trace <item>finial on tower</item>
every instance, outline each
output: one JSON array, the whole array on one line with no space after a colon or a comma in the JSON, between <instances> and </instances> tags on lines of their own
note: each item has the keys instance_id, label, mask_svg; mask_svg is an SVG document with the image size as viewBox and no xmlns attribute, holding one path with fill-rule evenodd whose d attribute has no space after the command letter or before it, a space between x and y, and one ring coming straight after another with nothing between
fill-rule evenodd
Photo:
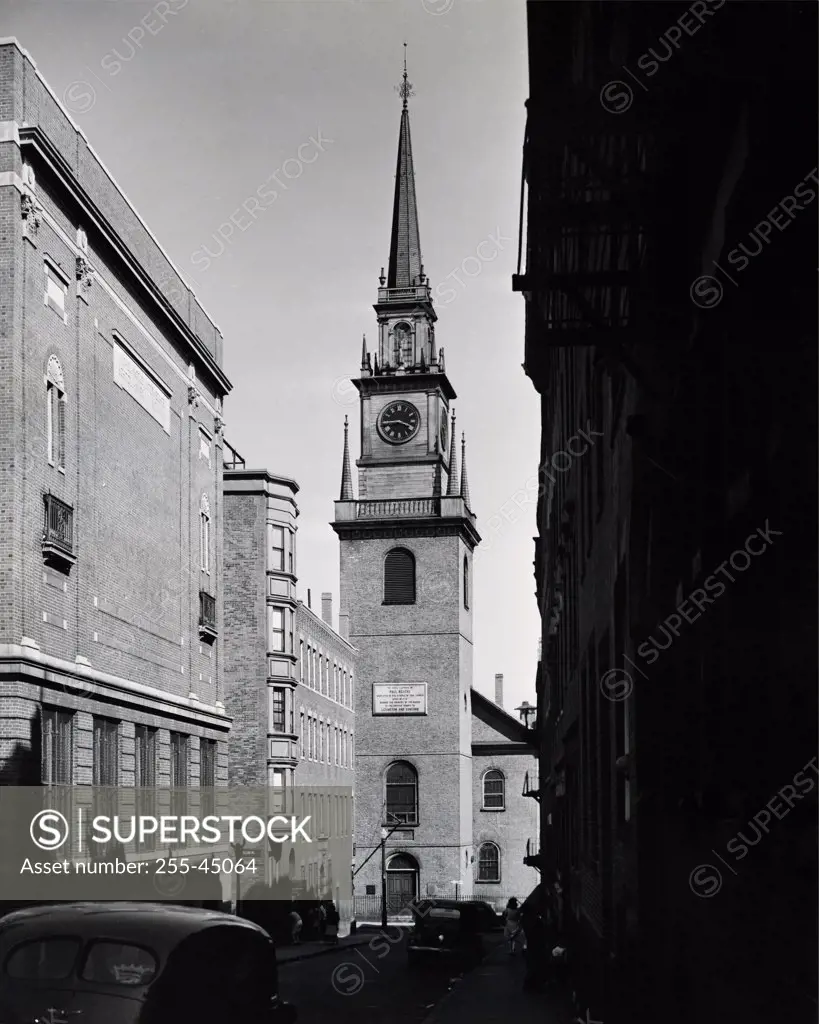
<instances>
[{"instance_id":1,"label":"finial on tower","mask_svg":"<svg viewBox=\"0 0 819 1024\"><path fill-rule=\"evenodd\" d=\"M459 496L459 488L457 464L456 431L455 432L456 417L453 409L451 420L451 435L449 463L449 473L447 487L447 497L451 496L455 497Z\"/></svg>"},{"instance_id":2,"label":"finial on tower","mask_svg":"<svg viewBox=\"0 0 819 1024\"><path fill-rule=\"evenodd\" d=\"M462 432L462 451L461 474L460 494L467 508L471 511L471 502L468 483L465 447L465 434Z\"/></svg>"},{"instance_id":3,"label":"finial on tower","mask_svg":"<svg viewBox=\"0 0 819 1024\"><path fill-rule=\"evenodd\" d=\"M340 501L349 501L354 500L353 488L350 461L348 434L348 418L345 414L344 429L344 444L342 474L340 496Z\"/></svg>"},{"instance_id":4,"label":"finial on tower","mask_svg":"<svg viewBox=\"0 0 819 1024\"><path fill-rule=\"evenodd\" d=\"M366 336L364 333L362 336L362 350L361 369L363 370L367 368L368 362L368 356L366 342Z\"/></svg>"},{"instance_id":5,"label":"finial on tower","mask_svg":"<svg viewBox=\"0 0 819 1024\"><path fill-rule=\"evenodd\" d=\"M404 46L404 63L403 80L397 89L402 98L402 106L405 111L408 106L408 99L414 95L412 83L408 82L407 63L407 44L405 41Z\"/></svg>"},{"instance_id":6,"label":"finial on tower","mask_svg":"<svg viewBox=\"0 0 819 1024\"><path fill-rule=\"evenodd\" d=\"M386 278L384 272L384 267L382 267L379 279L380 286L383 288L386 282Z\"/></svg>"}]
</instances>

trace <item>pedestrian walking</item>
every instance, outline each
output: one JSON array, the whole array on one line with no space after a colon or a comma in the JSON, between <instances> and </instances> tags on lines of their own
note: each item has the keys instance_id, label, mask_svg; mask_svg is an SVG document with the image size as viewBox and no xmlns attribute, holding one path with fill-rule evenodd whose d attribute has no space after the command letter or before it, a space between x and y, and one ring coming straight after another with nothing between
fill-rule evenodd
<instances>
[{"instance_id":1,"label":"pedestrian walking","mask_svg":"<svg viewBox=\"0 0 819 1024\"><path fill-rule=\"evenodd\" d=\"M301 933L303 926L302 918L294 908L289 914L289 918L291 941L294 944L301 944Z\"/></svg>"},{"instance_id":2,"label":"pedestrian walking","mask_svg":"<svg viewBox=\"0 0 819 1024\"><path fill-rule=\"evenodd\" d=\"M522 937L521 930L521 912L519 906L518 901L515 897L511 897L504 912L504 918L505 922L504 931L504 935L509 943L509 951L510 955L515 955L518 944Z\"/></svg>"},{"instance_id":3,"label":"pedestrian walking","mask_svg":"<svg viewBox=\"0 0 819 1024\"><path fill-rule=\"evenodd\" d=\"M338 931L339 931L340 917L339 913L334 902L331 901L327 909L326 918L326 933L328 937L333 944L338 944L339 940Z\"/></svg>"},{"instance_id":4,"label":"pedestrian walking","mask_svg":"<svg viewBox=\"0 0 819 1024\"><path fill-rule=\"evenodd\" d=\"M319 936L320 942L325 940L327 924L327 909L324 902L320 902L318 909L318 916L317 916Z\"/></svg>"}]
</instances>

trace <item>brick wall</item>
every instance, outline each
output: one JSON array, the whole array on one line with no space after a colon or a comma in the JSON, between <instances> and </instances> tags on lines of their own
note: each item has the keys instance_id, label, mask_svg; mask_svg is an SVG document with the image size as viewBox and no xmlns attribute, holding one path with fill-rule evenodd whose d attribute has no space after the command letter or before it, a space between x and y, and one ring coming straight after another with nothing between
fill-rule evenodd
<instances>
[{"instance_id":1,"label":"brick wall","mask_svg":"<svg viewBox=\"0 0 819 1024\"><path fill-rule=\"evenodd\" d=\"M235 784L267 786L267 688L265 596L266 499L264 495L227 493L225 497L225 619L228 629L225 640L226 672L226 708L233 721L230 742L231 777Z\"/></svg>"},{"instance_id":2,"label":"brick wall","mask_svg":"<svg viewBox=\"0 0 819 1024\"><path fill-rule=\"evenodd\" d=\"M421 892L432 886L449 890L454 879L468 881L472 839L471 762L469 694L471 683L471 611L464 610L459 591L465 545L456 534L432 535L423 536L361 539L341 538L341 605L350 615L350 641L360 650L360 677L364 682L357 692L356 803L357 860L360 864L379 839L385 795L385 771L395 759L407 759L418 772L419 821L410 838L389 841L390 850L404 849L419 861ZM427 714L423 716L373 716L372 684L378 682L427 682ZM407 606L383 605L383 563L387 552L396 545L411 549L416 559L416 604ZM377 854L356 878L356 892L363 892L366 884L380 884L380 861Z\"/></svg>"},{"instance_id":3,"label":"brick wall","mask_svg":"<svg viewBox=\"0 0 819 1024\"><path fill-rule=\"evenodd\" d=\"M85 719L93 712L121 719L121 770L126 780L133 765L132 725L150 719L192 735L191 769L198 775L198 737L224 740L229 722L216 706L222 699L220 639L206 644L199 636L199 591L204 590L216 598L217 631L221 636L221 404L229 386L220 368L221 340L149 233L17 46L0 46L0 123L9 121L0 131L0 218L0 417L0 488L13 499L0 524L0 644L19 645L25 636L33 642L31 657L14 666L0 661L1 678L33 677L13 699L4 680L0 699L29 702L13 736L4 738L6 755L19 745L30 748L40 686L45 683L48 702L70 708L77 689L73 666L78 664L97 681L82 680L77 720L76 781L88 773ZM46 567L42 550L45 493L64 501L73 511L74 566ZM48 464L46 378L49 360L62 373L65 416L65 465ZM209 572L201 572L199 544L201 502L210 509ZM47 264L49 276L65 285L65 313L44 302ZM115 345L127 354L131 385L115 381ZM38 225L23 215L24 199L38 211ZM61 179L53 172L50 146L60 154ZM81 255L94 272L84 283L78 259ZM200 427L210 446L208 459L200 456ZM219 746L218 775L225 779L225 750ZM88 237L83 250L78 228Z\"/></svg>"}]
</instances>

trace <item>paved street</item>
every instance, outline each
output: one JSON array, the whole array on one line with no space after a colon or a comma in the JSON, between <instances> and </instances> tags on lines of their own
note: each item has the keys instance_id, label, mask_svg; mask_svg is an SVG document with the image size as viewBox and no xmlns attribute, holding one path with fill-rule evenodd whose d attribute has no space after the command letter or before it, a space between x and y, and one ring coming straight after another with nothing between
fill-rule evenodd
<instances>
[{"instance_id":1,"label":"paved street","mask_svg":"<svg viewBox=\"0 0 819 1024\"><path fill-rule=\"evenodd\" d=\"M418 1024L432 1009L435 1003L447 992L452 972L444 968L408 968L406 957L407 930L390 927L385 934L374 932L368 944L330 954L280 965L280 993L283 998L294 1003L299 1010L299 1024L322 1024L331 1018L335 1024L381 1024Z\"/></svg>"}]
</instances>

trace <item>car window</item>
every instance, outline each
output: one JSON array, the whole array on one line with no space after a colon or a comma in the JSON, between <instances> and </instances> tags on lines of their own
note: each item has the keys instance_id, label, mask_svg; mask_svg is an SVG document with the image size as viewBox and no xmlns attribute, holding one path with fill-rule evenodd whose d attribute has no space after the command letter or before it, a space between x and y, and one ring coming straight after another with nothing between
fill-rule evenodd
<instances>
[{"instance_id":1,"label":"car window","mask_svg":"<svg viewBox=\"0 0 819 1024\"><path fill-rule=\"evenodd\" d=\"M431 918L455 920L460 919L460 911L456 909L434 908L430 910L429 915Z\"/></svg>"},{"instance_id":2,"label":"car window","mask_svg":"<svg viewBox=\"0 0 819 1024\"><path fill-rule=\"evenodd\" d=\"M5 973L10 978L35 981L64 979L70 976L80 948L80 939L60 937L35 940L17 946L8 957L5 966Z\"/></svg>"},{"instance_id":3,"label":"car window","mask_svg":"<svg viewBox=\"0 0 819 1024\"><path fill-rule=\"evenodd\" d=\"M86 957L80 976L85 980L110 985L135 986L144 986L150 984L157 972L157 961L155 955L148 949L132 945L105 941L97 941L92 944Z\"/></svg>"}]
</instances>

